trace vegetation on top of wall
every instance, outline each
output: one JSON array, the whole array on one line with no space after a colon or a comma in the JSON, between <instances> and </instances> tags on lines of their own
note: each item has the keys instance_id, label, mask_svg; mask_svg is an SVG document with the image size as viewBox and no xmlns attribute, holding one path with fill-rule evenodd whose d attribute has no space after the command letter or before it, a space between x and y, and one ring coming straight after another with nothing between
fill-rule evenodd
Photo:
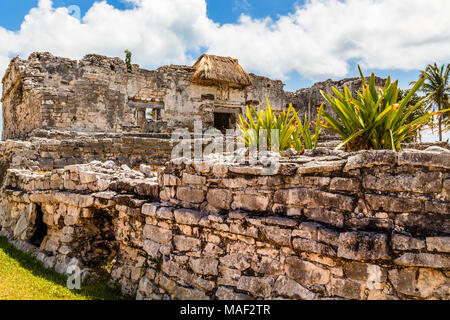
<instances>
[{"instance_id":1,"label":"vegetation on top of wall","mask_svg":"<svg viewBox=\"0 0 450 320\"><path fill-rule=\"evenodd\" d=\"M372 73L368 84L359 66L358 67L362 81L362 94L359 90L355 99L346 85L342 93L332 86L334 96L321 91L322 96L328 101L336 113L337 119L324 110L323 117L326 121L322 122L321 126L337 133L343 138L343 142L338 145L336 150L345 146L346 151L355 151L367 149L384 149L401 150L401 142L407 139L411 139L422 126L426 125L437 112L425 114L409 122L408 120L412 113L426 103L424 98L413 106L407 107L412 97L425 82L425 74L419 79L404 98L398 101L399 96L398 81L392 82L389 76L383 89L378 89L375 85L375 75Z\"/></svg>"},{"instance_id":2,"label":"vegetation on top of wall","mask_svg":"<svg viewBox=\"0 0 450 320\"><path fill-rule=\"evenodd\" d=\"M321 120L323 105L319 108L315 131L311 133L306 113L305 114L303 123L291 103L288 108L277 115L272 109L268 100L266 110L262 110L258 113L253 106L247 106L247 113L243 116L239 115L238 126L242 134L241 140L249 147L255 147L262 151L263 147L267 146L267 150L278 152L293 148L298 152L302 152L305 149L311 149L317 147L318 138L321 132L319 124Z\"/></svg>"},{"instance_id":3,"label":"vegetation on top of wall","mask_svg":"<svg viewBox=\"0 0 450 320\"><path fill-rule=\"evenodd\" d=\"M132 67L131 62L132 52L128 50L123 51L125 52L126 56L125 61L127 68L127 72L131 73L132 71Z\"/></svg>"}]
</instances>

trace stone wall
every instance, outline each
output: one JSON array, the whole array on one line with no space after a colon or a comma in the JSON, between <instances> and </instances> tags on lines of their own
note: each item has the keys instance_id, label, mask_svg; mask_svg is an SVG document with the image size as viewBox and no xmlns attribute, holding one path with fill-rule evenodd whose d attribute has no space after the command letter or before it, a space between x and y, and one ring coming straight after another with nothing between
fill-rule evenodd
<instances>
[{"instance_id":1,"label":"stone wall","mask_svg":"<svg viewBox=\"0 0 450 320\"><path fill-rule=\"evenodd\" d=\"M41 211L48 229L36 255L48 265L64 272L70 264L78 264L89 271L94 257L114 260L111 278L120 282L124 293L137 295L137 299L279 299L450 299L450 155L444 152L406 151L397 153L390 151L370 151L347 153L320 148L292 158L281 158L274 175L264 176L260 166L238 165L228 158L196 163L171 162L159 173L157 182L125 167L117 168L111 162L72 166L46 173L10 169L2 194L1 233L27 243L36 238L36 217ZM98 232L94 227L100 222L105 227Z\"/></svg>"}]
</instances>

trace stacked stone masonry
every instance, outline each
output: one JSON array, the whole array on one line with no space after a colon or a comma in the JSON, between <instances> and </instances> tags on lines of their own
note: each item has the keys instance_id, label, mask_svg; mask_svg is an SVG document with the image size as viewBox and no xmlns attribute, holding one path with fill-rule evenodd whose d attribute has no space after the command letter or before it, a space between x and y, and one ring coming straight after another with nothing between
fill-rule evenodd
<instances>
[{"instance_id":1,"label":"stacked stone masonry","mask_svg":"<svg viewBox=\"0 0 450 320\"><path fill-rule=\"evenodd\" d=\"M114 260L111 279L121 282L123 292L141 299L450 299L450 156L448 152L407 150L403 152L369 151L349 153L319 148L291 158L280 158L274 175L264 175L262 167L236 163L229 159L216 157L200 163L172 161L155 176L134 171L126 166L117 166L111 161L69 166L46 173L22 169L9 169L3 189L0 222L1 233L25 250L30 250L48 266L64 273L70 265L78 264L87 276L101 260ZM39 240L36 234L39 214L47 227L46 235Z\"/></svg>"}]
</instances>

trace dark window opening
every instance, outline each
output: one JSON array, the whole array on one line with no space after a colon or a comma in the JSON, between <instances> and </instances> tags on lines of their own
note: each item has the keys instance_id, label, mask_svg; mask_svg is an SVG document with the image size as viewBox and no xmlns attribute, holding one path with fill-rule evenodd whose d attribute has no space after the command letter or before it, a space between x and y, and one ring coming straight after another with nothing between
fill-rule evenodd
<instances>
[{"instance_id":1,"label":"dark window opening","mask_svg":"<svg viewBox=\"0 0 450 320\"><path fill-rule=\"evenodd\" d=\"M95 269L99 272L105 272L109 273L111 268L114 263L118 248L118 244L115 238L113 219L111 212L103 209L94 209L94 217L88 227L88 232L85 245L86 251L83 257L83 263Z\"/></svg>"},{"instance_id":2,"label":"dark window opening","mask_svg":"<svg viewBox=\"0 0 450 320\"><path fill-rule=\"evenodd\" d=\"M35 209L36 211L36 217L33 235L32 236L29 242L37 247L40 247L44 239L47 234L47 226L44 221L43 218L43 213L41 205L37 204Z\"/></svg>"},{"instance_id":3,"label":"dark window opening","mask_svg":"<svg viewBox=\"0 0 450 320\"><path fill-rule=\"evenodd\" d=\"M236 122L236 118L235 114L231 113L221 113L215 112L214 115L214 128L215 128L221 131L222 133L226 133L226 129L233 129L235 126Z\"/></svg>"},{"instance_id":4,"label":"dark window opening","mask_svg":"<svg viewBox=\"0 0 450 320\"><path fill-rule=\"evenodd\" d=\"M201 95L201 99L202 101L207 100L215 100L215 96L212 94L203 94L205 95Z\"/></svg>"}]
</instances>

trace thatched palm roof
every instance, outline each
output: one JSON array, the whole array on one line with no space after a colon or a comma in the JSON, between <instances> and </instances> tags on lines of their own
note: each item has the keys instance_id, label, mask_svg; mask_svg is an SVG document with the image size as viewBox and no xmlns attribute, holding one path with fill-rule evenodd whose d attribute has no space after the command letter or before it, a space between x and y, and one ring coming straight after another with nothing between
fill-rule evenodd
<instances>
[{"instance_id":1,"label":"thatched palm roof","mask_svg":"<svg viewBox=\"0 0 450 320\"><path fill-rule=\"evenodd\" d=\"M198 59L194 66L196 70L192 78L193 82L199 83L205 85L212 85L225 84L231 87L240 88L245 88L252 85L251 79L244 69L239 65L238 60L230 57L226 57L204 54L198 58Z\"/></svg>"}]
</instances>

